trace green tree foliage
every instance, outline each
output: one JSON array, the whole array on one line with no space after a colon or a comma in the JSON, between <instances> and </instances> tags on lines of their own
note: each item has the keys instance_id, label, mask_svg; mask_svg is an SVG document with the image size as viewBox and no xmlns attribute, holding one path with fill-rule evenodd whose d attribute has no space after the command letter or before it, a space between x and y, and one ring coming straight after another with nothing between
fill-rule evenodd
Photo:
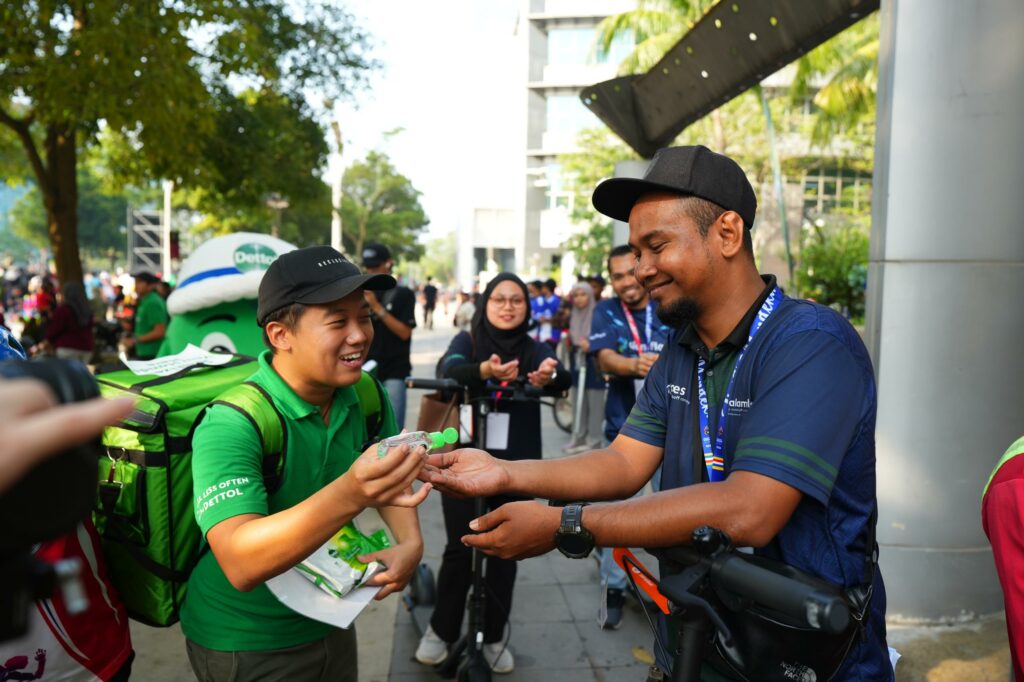
<instances>
[{"instance_id":1,"label":"green tree foliage","mask_svg":"<svg viewBox=\"0 0 1024 682\"><path fill-rule=\"evenodd\" d=\"M419 271L424 277L429 276L433 277L439 285L445 285L455 280L455 267L457 252L456 236L454 232L444 236L431 239L425 244L425 250L423 255L419 260Z\"/></svg>"},{"instance_id":2,"label":"green tree foliage","mask_svg":"<svg viewBox=\"0 0 1024 682\"><path fill-rule=\"evenodd\" d=\"M296 143L296 156L309 160L320 152L302 146L309 138L307 92L338 100L360 84L371 64L362 53L365 38L345 11L333 2L286 0L131 2L124 0L93 0L89 2L11 0L0 5L0 122L18 143L28 161L46 211L48 235L61 279L79 279L77 171L79 152L92 145L103 128L129 142L136 171L151 178L171 178L184 185L208 186L237 198L287 193L296 177L282 172L268 185L260 185L267 176L262 166L256 179L233 184L244 165L267 152L266 144L253 144L246 132L256 127L262 141L270 139L270 131L258 131L259 123L286 117L307 124L291 126L281 145ZM233 94L242 89L259 94L251 101Z\"/></svg>"},{"instance_id":3,"label":"green tree foliage","mask_svg":"<svg viewBox=\"0 0 1024 682\"><path fill-rule=\"evenodd\" d=\"M865 293L867 281L867 264L869 253L869 238L866 217L854 217L842 214L832 214L805 227L805 237L796 274L796 283L801 295L815 300L820 303L834 307L855 322L863 320L865 309Z\"/></svg>"},{"instance_id":4,"label":"green tree foliage","mask_svg":"<svg viewBox=\"0 0 1024 682\"><path fill-rule=\"evenodd\" d=\"M640 158L606 127L582 130L577 138L578 152L563 155L559 158L564 175L572 178L574 193L573 205L570 218L579 228L566 243L566 248L575 254L578 269L585 275L604 272L607 255L613 246L613 222L595 210L591 202L592 191L602 179L613 177L616 162Z\"/></svg>"},{"instance_id":5,"label":"green tree foliage","mask_svg":"<svg viewBox=\"0 0 1024 682\"><path fill-rule=\"evenodd\" d=\"M850 27L846 31L818 46L797 62L797 72L791 87L790 95L794 103L802 103L811 93L811 83L816 79L827 78L827 82L813 95L814 110L810 134L812 142L825 147L835 136L866 130L873 139L876 105L880 21L877 11ZM872 155L873 149L870 140L863 154Z\"/></svg>"},{"instance_id":6,"label":"green tree foliage","mask_svg":"<svg viewBox=\"0 0 1024 682\"><path fill-rule=\"evenodd\" d=\"M123 253L126 245L126 235L120 231L125 224L128 202L125 197L119 194L111 195L104 192L94 168L86 163L78 167L77 183L78 187L78 234L82 244L88 246L82 250L93 256L103 255L112 248ZM49 240L47 216L41 200L38 187L34 183L17 202L11 212L10 226L13 233L38 248L49 248Z\"/></svg>"},{"instance_id":7,"label":"green tree foliage","mask_svg":"<svg viewBox=\"0 0 1024 682\"><path fill-rule=\"evenodd\" d=\"M388 245L396 259L416 260L423 254L423 245L418 243L417 238L430 222L419 201L421 194L407 177L398 172L387 155L379 151L371 151L364 160L352 164L343 174L343 196L341 208L344 249L358 260L365 242L375 241Z\"/></svg>"},{"instance_id":8,"label":"green tree foliage","mask_svg":"<svg viewBox=\"0 0 1024 682\"><path fill-rule=\"evenodd\" d=\"M619 75L635 74L649 71L682 37L708 9L716 4L717 0L638 0L636 8L625 12L607 17L598 25L598 35L595 46L595 53L608 54L616 38L625 34L633 35L634 48L619 66Z\"/></svg>"}]
</instances>

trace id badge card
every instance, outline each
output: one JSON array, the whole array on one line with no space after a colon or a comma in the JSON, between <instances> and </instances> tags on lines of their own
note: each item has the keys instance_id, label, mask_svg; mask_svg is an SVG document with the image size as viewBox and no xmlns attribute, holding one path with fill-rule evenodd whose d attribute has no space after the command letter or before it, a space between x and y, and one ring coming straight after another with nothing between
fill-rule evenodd
<instances>
[{"instance_id":1,"label":"id badge card","mask_svg":"<svg viewBox=\"0 0 1024 682\"><path fill-rule=\"evenodd\" d=\"M506 413L492 412L487 414L485 450L504 450L508 449L508 444L510 420L510 414Z\"/></svg>"}]
</instances>

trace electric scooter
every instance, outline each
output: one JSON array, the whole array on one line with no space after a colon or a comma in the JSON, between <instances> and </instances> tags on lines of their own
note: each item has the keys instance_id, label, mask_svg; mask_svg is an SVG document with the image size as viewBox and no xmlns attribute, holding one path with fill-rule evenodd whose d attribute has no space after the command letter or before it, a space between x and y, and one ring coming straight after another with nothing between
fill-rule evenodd
<instances>
[{"instance_id":1,"label":"electric scooter","mask_svg":"<svg viewBox=\"0 0 1024 682\"><path fill-rule=\"evenodd\" d=\"M713 601L733 610L756 608L774 613L798 627L829 634L841 634L848 628L851 616L849 604L838 592L800 579L792 569L782 563L748 555L733 548L727 535L719 530L705 526L694 530L691 545L664 549L648 549L653 554L684 569L679 573L657 580L636 559L629 550L615 549L615 559L626 572L632 589L645 591L665 614L675 616L679 622L678 636L672 651L667 650L653 622L649 621L658 647L672 663L668 671L652 665L646 682L700 682L702 665L707 659L716 637L727 646L733 646L733 636Z\"/></svg>"},{"instance_id":2,"label":"electric scooter","mask_svg":"<svg viewBox=\"0 0 1024 682\"><path fill-rule=\"evenodd\" d=\"M490 682L492 671L483 654L483 633L486 597L483 576L483 553L474 548L472 552L472 584L468 607L469 613L467 632L452 647L446 660L437 667L437 672L446 679L457 678L458 682ZM444 393L463 392L463 404L473 405L473 429L471 435L473 447L484 448L487 442L486 425L494 400L491 396L471 397L469 388L452 379L431 379L408 377L406 381L407 388L440 391ZM422 563L403 599L421 636L425 632L436 597L436 588L433 573ZM494 389L502 392L501 400L534 401L549 405L551 404L540 399L544 391L526 383L521 379ZM486 513L486 498L474 498L475 514L478 518Z\"/></svg>"}]
</instances>

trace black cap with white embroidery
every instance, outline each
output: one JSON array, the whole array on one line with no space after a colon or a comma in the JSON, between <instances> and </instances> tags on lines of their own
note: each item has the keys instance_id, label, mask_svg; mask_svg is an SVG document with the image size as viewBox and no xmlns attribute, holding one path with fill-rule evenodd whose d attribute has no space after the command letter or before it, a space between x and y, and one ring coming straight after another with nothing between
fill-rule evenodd
<instances>
[{"instance_id":1,"label":"black cap with white embroidery","mask_svg":"<svg viewBox=\"0 0 1024 682\"><path fill-rule=\"evenodd\" d=\"M365 274L354 264L336 250L328 246L312 246L282 254L269 266L259 286L258 299L257 322L262 327L271 313L294 303L300 303L313 305L330 303L345 297L357 289L386 290L396 286L396 280L389 275L375 274Z\"/></svg>"}]
</instances>

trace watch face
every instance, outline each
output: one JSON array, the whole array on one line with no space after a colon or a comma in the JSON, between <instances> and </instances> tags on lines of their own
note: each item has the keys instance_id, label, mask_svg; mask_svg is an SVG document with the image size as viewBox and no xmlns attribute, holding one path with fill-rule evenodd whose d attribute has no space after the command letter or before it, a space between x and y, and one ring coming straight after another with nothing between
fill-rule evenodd
<instances>
[{"instance_id":1,"label":"watch face","mask_svg":"<svg viewBox=\"0 0 1024 682\"><path fill-rule=\"evenodd\" d=\"M593 546L591 539L585 535L579 534L559 534L557 542L558 547L564 552L571 555L579 555L589 553Z\"/></svg>"}]
</instances>

